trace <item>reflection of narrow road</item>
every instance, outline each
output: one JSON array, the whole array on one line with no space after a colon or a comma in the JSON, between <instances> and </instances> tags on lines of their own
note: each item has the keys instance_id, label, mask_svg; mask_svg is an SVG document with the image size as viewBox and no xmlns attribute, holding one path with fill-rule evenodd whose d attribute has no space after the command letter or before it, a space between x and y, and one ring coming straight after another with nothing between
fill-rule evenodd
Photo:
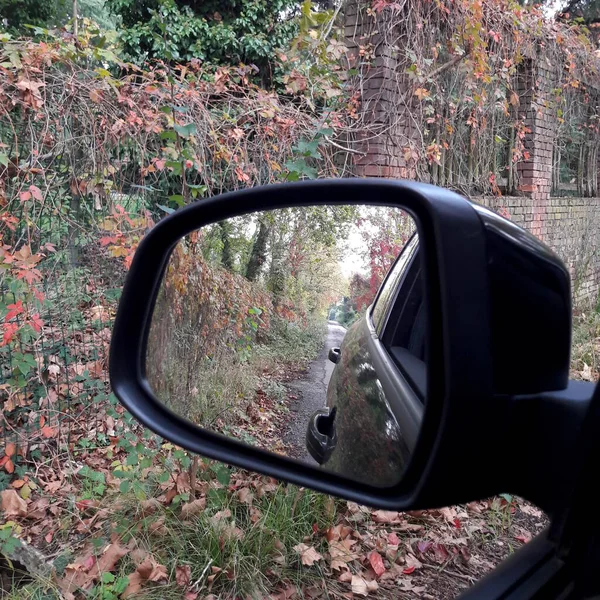
<instances>
[{"instance_id":1,"label":"reflection of narrow road","mask_svg":"<svg viewBox=\"0 0 600 600\"><path fill-rule=\"evenodd\" d=\"M298 396L290 404L290 419L287 430L284 435L284 442L289 446L289 455L312 464L317 464L307 452L305 443L307 426L310 417L318 409L326 405L326 398L327 386L335 365L327 359L330 347L340 347L347 329L332 321L328 321L328 331L324 345L316 359L310 363L308 370L302 378L286 384L292 395Z\"/></svg>"}]
</instances>

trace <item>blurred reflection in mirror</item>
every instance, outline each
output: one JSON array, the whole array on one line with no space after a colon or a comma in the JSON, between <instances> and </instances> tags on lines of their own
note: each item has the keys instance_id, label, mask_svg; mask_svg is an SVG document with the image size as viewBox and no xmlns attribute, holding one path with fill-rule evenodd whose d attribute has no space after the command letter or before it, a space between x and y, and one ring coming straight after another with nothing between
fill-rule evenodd
<instances>
[{"instance_id":1,"label":"blurred reflection in mirror","mask_svg":"<svg viewBox=\"0 0 600 600\"><path fill-rule=\"evenodd\" d=\"M412 238L412 245L402 257L406 265L392 274L375 307L371 327L377 327L396 310L396 320L402 316L395 305L411 260L418 252L414 220L400 209L362 206L323 206L273 210L237 217L208 226L183 238L171 255L156 302L147 347L146 374L155 395L173 411L200 426L251 444L379 485L393 485L397 480L410 453L395 406L399 400L387 398L372 364L366 344L367 327L363 319L389 269ZM351 343L343 345L344 335L354 325ZM334 367L336 384L327 390ZM379 464L374 475L368 461ZM413 280L409 286L421 289Z\"/></svg>"}]
</instances>

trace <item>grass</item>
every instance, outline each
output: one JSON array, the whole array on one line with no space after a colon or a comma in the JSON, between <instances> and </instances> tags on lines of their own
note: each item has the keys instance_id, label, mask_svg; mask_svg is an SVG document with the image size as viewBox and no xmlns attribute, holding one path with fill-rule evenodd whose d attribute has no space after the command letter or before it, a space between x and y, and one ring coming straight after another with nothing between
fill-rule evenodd
<instances>
[{"instance_id":1,"label":"grass","mask_svg":"<svg viewBox=\"0 0 600 600\"><path fill-rule=\"evenodd\" d=\"M311 319L304 324L290 322L276 318L268 338L239 350L228 346L221 346L209 357L199 357L195 347L183 352L181 348L197 338L192 335L173 336L178 348L176 352L165 352L159 368L150 370L151 385L160 399L175 412L209 429L220 429L235 422L253 400L257 389L262 388L271 398L280 399L285 395L285 389L270 378L269 373L279 368L298 367L315 358L323 344L327 326L324 320Z\"/></svg>"},{"instance_id":2,"label":"grass","mask_svg":"<svg viewBox=\"0 0 600 600\"><path fill-rule=\"evenodd\" d=\"M158 585L147 583L138 597L147 600L181 600L183 591L176 581L176 568L188 565L191 571L192 589L202 597L209 593L225 598L264 598L275 589L291 584L307 586L324 580L324 575L319 564L309 568L303 567L293 546L315 539L315 548L322 551L323 537L315 532L322 532L337 521L336 503L332 498L296 486L273 483L269 480L245 474L243 481L253 483L251 500L242 501L240 494L217 485L207 469L206 509L186 521L181 516L181 503L174 502L169 508L157 503L152 514L144 514L139 501L130 494L119 496L119 509L111 511L110 521L122 544L150 553L156 562L166 567L169 582ZM59 600L55 582L37 580L14 590L7 598L11 600ZM85 596L91 600L112 600L111 583L98 582ZM136 565L128 555L118 563L114 576L117 581L127 577L136 570ZM100 552L111 540L111 531L107 530L78 544L90 546L90 541ZM107 499L102 507L110 509L111 503Z\"/></svg>"},{"instance_id":3,"label":"grass","mask_svg":"<svg viewBox=\"0 0 600 600\"><path fill-rule=\"evenodd\" d=\"M293 548L313 534L313 523L320 529L331 525L335 518L334 504L322 495L290 486L279 486L275 492L255 501L252 507L237 501L231 495L225 498L214 497L206 511L190 522L179 519L175 514L165 511L162 516L166 516L163 535L158 539L145 531L136 534L138 543L143 547L153 550L157 559L168 568L174 569L176 565L188 564L191 569L191 581L199 581L198 589L207 590L209 576L217 572L210 591L218 596L262 598L275 588L278 582L295 581L301 584L320 576L320 571L311 569L310 573L303 569ZM180 597L182 589L172 585L146 594L147 598L169 598L170 591L175 599ZM231 511L231 518L215 521L215 515L224 510ZM258 520L251 519L256 510L260 513ZM244 532L239 537L236 528Z\"/></svg>"}]
</instances>

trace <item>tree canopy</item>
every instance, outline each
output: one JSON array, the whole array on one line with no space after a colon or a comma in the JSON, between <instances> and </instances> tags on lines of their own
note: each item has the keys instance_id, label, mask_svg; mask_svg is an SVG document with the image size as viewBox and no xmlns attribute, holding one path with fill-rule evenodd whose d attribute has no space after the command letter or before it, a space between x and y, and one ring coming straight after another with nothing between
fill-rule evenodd
<instances>
[{"instance_id":1,"label":"tree canopy","mask_svg":"<svg viewBox=\"0 0 600 600\"><path fill-rule=\"evenodd\" d=\"M246 0L242 2L234 0L183 1L179 0L106 0L111 11L122 20L121 38L128 58L138 62L154 58L173 60L189 60L193 58L219 64L254 64L260 69L267 68L277 49L286 47L297 31L297 24L293 17L298 3L294 0Z\"/></svg>"}]
</instances>

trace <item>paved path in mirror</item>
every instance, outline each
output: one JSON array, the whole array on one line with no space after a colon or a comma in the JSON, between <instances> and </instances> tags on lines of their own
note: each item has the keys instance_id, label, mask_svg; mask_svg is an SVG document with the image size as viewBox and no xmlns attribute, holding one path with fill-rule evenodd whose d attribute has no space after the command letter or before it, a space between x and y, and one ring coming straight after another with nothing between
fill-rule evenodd
<instances>
[{"instance_id":1,"label":"paved path in mirror","mask_svg":"<svg viewBox=\"0 0 600 600\"><path fill-rule=\"evenodd\" d=\"M291 393L299 397L290 404L290 418L288 429L284 436L284 442L290 446L290 456L311 464L317 464L307 452L305 443L307 426L310 417L318 409L326 405L326 396L328 383L335 366L328 358L328 352L331 347L340 347L345 334L347 330L334 321L328 321L328 331L325 342L317 358L311 362L307 371L302 378L286 384Z\"/></svg>"}]
</instances>

